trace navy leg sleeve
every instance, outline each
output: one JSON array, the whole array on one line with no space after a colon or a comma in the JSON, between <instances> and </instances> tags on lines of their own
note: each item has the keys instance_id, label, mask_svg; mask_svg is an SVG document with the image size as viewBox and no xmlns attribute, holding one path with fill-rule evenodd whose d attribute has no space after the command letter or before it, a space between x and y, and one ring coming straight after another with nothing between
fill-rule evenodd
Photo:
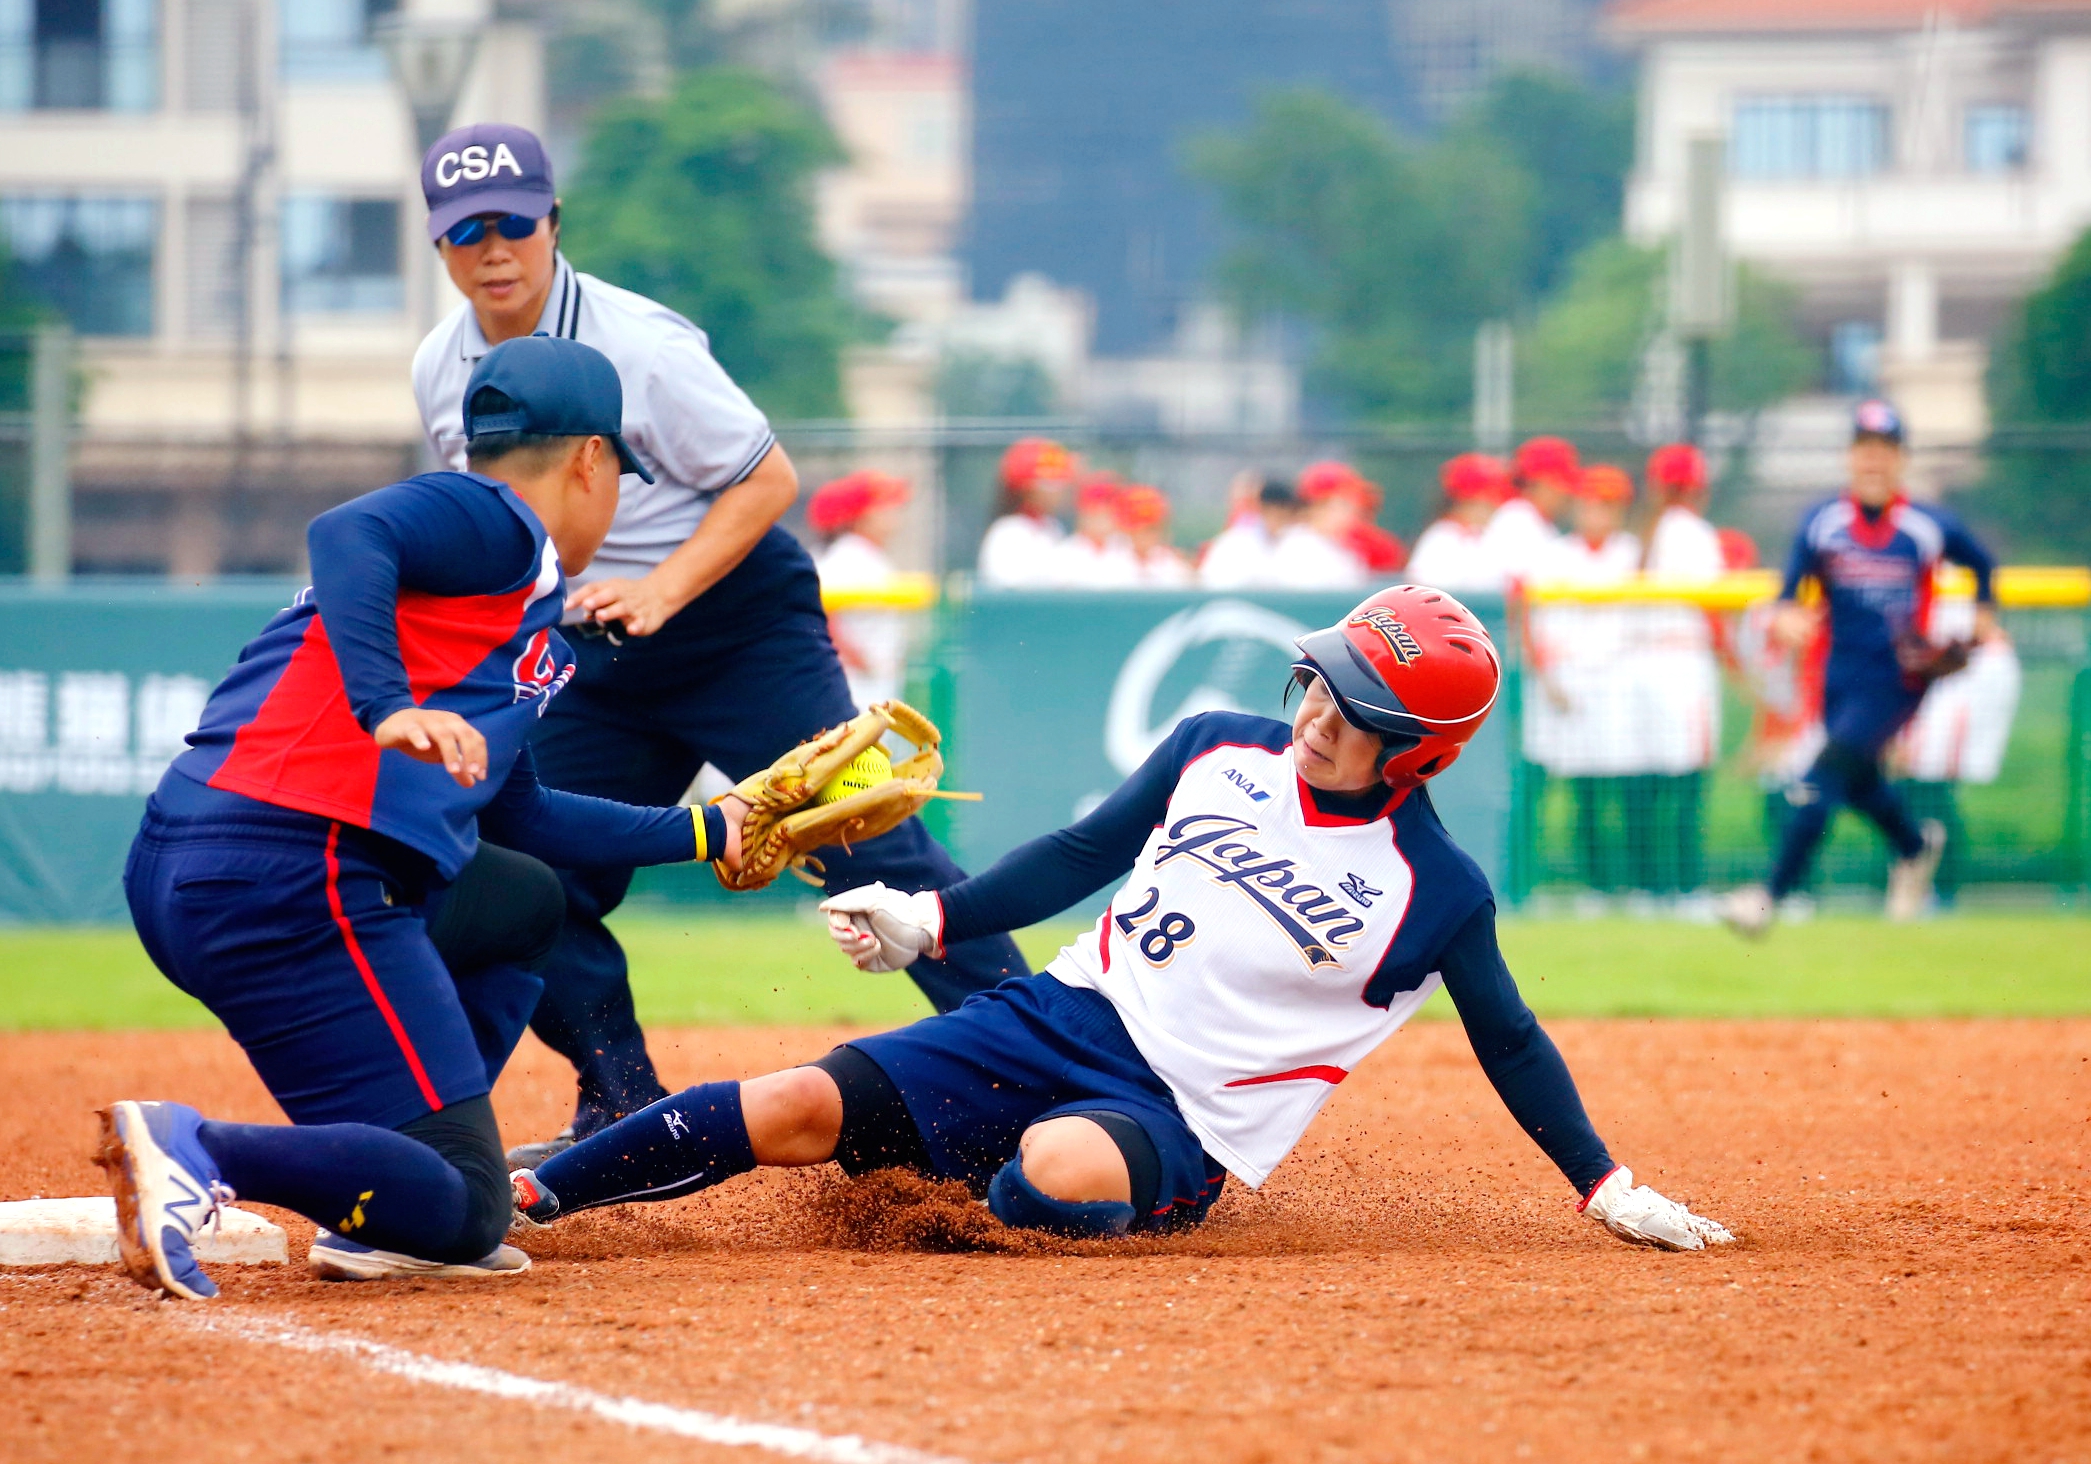
<instances>
[{"instance_id":1,"label":"navy leg sleeve","mask_svg":"<svg viewBox=\"0 0 2091 1464\"><path fill-rule=\"evenodd\" d=\"M615 1123L543 1163L534 1172L541 1186L556 1198L560 1214L602 1205L665 1200L690 1194L757 1167L744 1119L738 1082L717 1082L688 1088Z\"/></svg>"}]
</instances>

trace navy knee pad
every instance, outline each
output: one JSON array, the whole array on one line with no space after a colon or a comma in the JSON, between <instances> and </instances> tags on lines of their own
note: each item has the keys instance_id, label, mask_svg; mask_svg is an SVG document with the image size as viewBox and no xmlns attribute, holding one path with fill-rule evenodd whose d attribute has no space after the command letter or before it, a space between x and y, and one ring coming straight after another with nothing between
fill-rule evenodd
<instances>
[{"instance_id":1,"label":"navy knee pad","mask_svg":"<svg viewBox=\"0 0 2091 1464\"><path fill-rule=\"evenodd\" d=\"M1114 1201L1070 1202L1049 1197L1035 1187L1022 1172L1021 1157L1011 1159L995 1176L988 1191L988 1208L1003 1224L1016 1228L1037 1229L1072 1238L1099 1238L1125 1235L1136 1216L1132 1204Z\"/></svg>"}]
</instances>

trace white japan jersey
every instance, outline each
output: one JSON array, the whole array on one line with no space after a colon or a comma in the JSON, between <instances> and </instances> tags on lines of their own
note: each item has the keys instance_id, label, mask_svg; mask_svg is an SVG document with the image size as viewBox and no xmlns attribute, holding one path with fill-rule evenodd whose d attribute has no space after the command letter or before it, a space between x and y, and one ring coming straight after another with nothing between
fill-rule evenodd
<instances>
[{"instance_id":1,"label":"white japan jersey","mask_svg":"<svg viewBox=\"0 0 2091 1464\"><path fill-rule=\"evenodd\" d=\"M1543 563L1562 535L1527 498L1520 496L1505 501L1494 513L1484 531L1486 553L1507 578L1524 582L1544 575Z\"/></svg>"},{"instance_id":2,"label":"white japan jersey","mask_svg":"<svg viewBox=\"0 0 2091 1464\"><path fill-rule=\"evenodd\" d=\"M1404 573L1409 582L1435 587L1456 595L1472 592L1501 593L1505 583L1505 571L1483 529L1473 529L1449 517L1432 522L1419 537Z\"/></svg>"},{"instance_id":3,"label":"white japan jersey","mask_svg":"<svg viewBox=\"0 0 2091 1464\"><path fill-rule=\"evenodd\" d=\"M1057 520L1018 513L1006 515L991 523L983 538L977 557L976 576L982 585L1011 588L1034 588L1056 585L1060 546L1065 536Z\"/></svg>"},{"instance_id":4,"label":"white japan jersey","mask_svg":"<svg viewBox=\"0 0 2091 1464\"><path fill-rule=\"evenodd\" d=\"M777 443L768 421L712 357L705 332L664 305L573 269L562 255L537 331L580 340L602 352L617 370L623 393L622 438L657 480L649 485L633 473L621 477L619 504L610 530L589 568L571 577L574 586L609 577L645 575L692 535L718 494L744 480ZM491 349L468 302L462 303L424 338L413 359L412 384L423 425L435 458L454 470L464 471L463 395L474 367Z\"/></svg>"},{"instance_id":5,"label":"white japan jersey","mask_svg":"<svg viewBox=\"0 0 2091 1464\"><path fill-rule=\"evenodd\" d=\"M1411 791L1392 812L1364 821L1322 814L1304 799L1282 723L1228 716L1229 736L1247 727L1262 745L1227 740L1195 754L1180 774L1163 818L1098 924L1053 960L1049 974L1072 986L1094 989L1110 1000L1142 1055L1170 1088L1187 1123L1213 1158L1251 1187L1262 1184L1351 1070L1424 1004L1442 980L1431 964L1455 930L1490 896L1485 879L1445 833L1422 790Z\"/></svg>"}]
</instances>

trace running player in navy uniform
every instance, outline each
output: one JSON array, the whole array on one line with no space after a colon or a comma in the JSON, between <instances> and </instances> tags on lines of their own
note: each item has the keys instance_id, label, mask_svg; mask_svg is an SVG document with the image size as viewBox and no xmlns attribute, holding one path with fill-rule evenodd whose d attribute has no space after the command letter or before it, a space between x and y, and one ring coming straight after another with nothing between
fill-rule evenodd
<instances>
[{"instance_id":1,"label":"running player in navy uniform","mask_svg":"<svg viewBox=\"0 0 2091 1464\"><path fill-rule=\"evenodd\" d=\"M1803 580L1814 580L1822 592L1830 639L1823 689L1824 748L1806 774L1787 794L1792 806L1768 884L1735 890L1722 905L1723 919L1745 936L1761 937L1774 921L1780 901L1798 888L1838 806L1849 805L1877 824L1896 858L1889 875L1887 914L1905 921L1924 914L1945 840L1944 827L1934 821L1916 825L1885 774L1881 761L1887 745L1916 712L1927 688L1906 676L1897 646L1925 636L1937 569L1943 560L1963 565L1975 574L1977 639L2000 636L1992 584L1994 559L1955 516L1940 507L1911 503L1903 493L1904 427L1892 405L1872 399L1855 411L1848 493L1813 508L1803 519L1789 558L1772 634L1796 649L1812 637L1821 615L1798 601Z\"/></svg>"},{"instance_id":2,"label":"running player in navy uniform","mask_svg":"<svg viewBox=\"0 0 2091 1464\"><path fill-rule=\"evenodd\" d=\"M548 790L538 782L526 736L574 672L558 629L567 566L585 567L613 518L621 473L638 470L622 440L619 379L607 359L583 344L540 337L505 344L478 363L470 388L473 473L425 473L322 514L308 531L314 584L246 647L152 797L125 871L125 887L143 945L166 976L213 1011L243 1048L293 1127L211 1122L181 1103L119 1102L103 1112L102 1160L116 1190L124 1263L139 1282L185 1299L215 1294L189 1245L199 1226L232 1193L297 1211L321 1225L310 1267L329 1279L491 1275L528 1266L522 1253L499 1244L511 1215L506 1165L488 1095L543 989L528 964L550 944L543 935L494 927L439 952L429 933L482 831L524 854L570 866L626 866L736 857L737 808L640 808Z\"/></svg>"},{"instance_id":3,"label":"running player in navy uniform","mask_svg":"<svg viewBox=\"0 0 2091 1464\"><path fill-rule=\"evenodd\" d=\"M1407 585L1373 595L1337 625L1302 638L1293 673L1304 695L1293 723L1220 712L1190 717L1088 818L1019 848L982 875L935 894L866 886L825 901L835 938L861 969L892 970L952 940L1027 926L1121 880L1102 918L1039 975L1009 982L944 1015L839 1047L816 1062L749 1081L709 1083L676 1094L513 1178L519 1216L537 1224L587 1207L684 1195L758 1166L838 1162L851 1173L894 1164L968 1184L1007 1225L1097 1237L1198 1222L1230 1175L1258 1187L1295 1144L1338 1084L1442 985L1449 991L1481 1064L1514 1117L1579 1191L1582 1210L1628 1241L1690 1251L1734 1239L1723 1227L1634 1182L1596 1135L1561 1056L1524 1003L1498 949L1490 885L1441 825L1422 784L1450 764L1487 715L1501 683L1497 653L1480 622L1441 591Z\"/></svg>"},{"instance_id":4,"label":"running player in navy uniform","mask_svg":"<svg viewBox=\"0 0 2091 1464\"><path fill-rule=\"evenodd\" d=\"M797 495L797 476L763 415L711 357L705 332L666 307L574 269L559 252L559 216L550 167L538 138L518 126L480 125L454 130L428 150L422 175L431 235L464 302L422 342L413 364L416 402L437 460L463 467L462 399L467 376L493 343L539 331L590 343L610 358L625 385L623 436L651 478L626 477L619 513L593 566L578 575L565 613L577 665L575 684L541 723L533 742L541 776L550 787L649 805L675 802L707 762L736 781L856 711L830 633L811 556L776 522ZM578 1071L574 1132L582 1134L664 1096L634 1013L624 953L603 920L625 898L630 868L562 869L569 903L564 935L544 970L548 989L531 1026ZM915 819L891 833L824 857L830 891L877 880L912 891L951 885L964 874ZM1029 967L1007 936L957 943L941 958L916 961L909 973L938 1011ZM517 1151L520 1163L564 1147L566 1136Z\"/></svg>"}]
</instances>

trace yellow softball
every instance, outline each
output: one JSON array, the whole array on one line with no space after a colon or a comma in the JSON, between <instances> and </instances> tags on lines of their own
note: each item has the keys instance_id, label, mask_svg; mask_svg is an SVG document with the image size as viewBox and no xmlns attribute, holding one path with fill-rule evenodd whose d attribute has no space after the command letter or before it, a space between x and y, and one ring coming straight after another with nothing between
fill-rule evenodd
<instances>
[{"instance_id":1,"label":"yellow softball","mask_svg":"<svg viewBox=\"0 0 2091 1464\"><path fill-rule=\"evenodd\" d=\"M862 752L819 790L814 800L816 805L827 805L891 780L893 775L890 759L881 747L875 745Z\"/></svg>"}]
</instances>

